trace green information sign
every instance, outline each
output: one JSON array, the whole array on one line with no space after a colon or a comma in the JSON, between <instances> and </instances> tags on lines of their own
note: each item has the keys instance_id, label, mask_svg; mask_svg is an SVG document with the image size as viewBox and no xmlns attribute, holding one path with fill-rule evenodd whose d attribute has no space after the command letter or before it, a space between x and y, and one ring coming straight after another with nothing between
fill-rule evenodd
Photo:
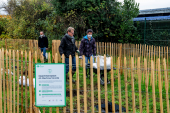
<instances>
[{"instance_id":1,"label":"green information sign","mask_svg":"<svg viewBox=\"0 0 170 113\"><path fill-rule=\"evenodd\" d=\"M38 107L62 107L66 106L66 81L65 64L61 63L53 64L55 63L50 63L46 64L42 63L37 63L39 64L35 64L35 105Z\"/></svg>"}]
</instances>

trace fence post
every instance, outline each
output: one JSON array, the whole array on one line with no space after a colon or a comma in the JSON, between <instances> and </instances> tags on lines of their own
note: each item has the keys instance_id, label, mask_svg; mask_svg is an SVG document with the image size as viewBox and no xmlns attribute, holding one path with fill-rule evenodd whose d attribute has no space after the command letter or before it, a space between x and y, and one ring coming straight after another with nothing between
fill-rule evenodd
<instances>
[{"instance_id":1,"label":"fence post","mask_svg":"<svg viewBox=\"0 0 170 113\"><path fill-rule=\"evenodd\" d=\"M15 92L15 50L13 50L13 92ZM13 113L15 113L15 93L13 93Z\"/></svg>"},{"instance_id":2,"label":"fence post","mask_svg":"<svg viewBox=\"0 0 170 113\"><path fill-rule=\"evenodd\" d=\"M85 56L83 54L83 78L84 88L83 86L84 90L84 112L86 113L87 111L87 94L86 81L86 69Z\"/></svg>"},{"instance_id":3,"label":"fence post","mask_svg":"<svg viewBox=\"0 0 170 113\"><path fill-rule=\"evenodd\" d=\"M144 65L145 77L145 81L146 95L146 101L147 109L147 113L149 113L149 102L148 89L148 83L149 79L148 81L147 67L147 60L148 59L144 58Z\"/></svg>"},{"instance_id":4,"label":"fence post","mask_svg":"<svg viewBox=\"0 0 170 113\"><path fill-rule=\"evenodd\" d=\"M23 113L23 51L21 51L21 113Z\"/></svg>"},{"instance_id":5,"label":"fence post","mask_svg":"<svg viewBox=\"0 0 170 113\"><path fill-rule=\"evenodd\" d=\"M154 80L155 82L154 77L154 64L152 59L151 61L151 77L153 78L151 78L153 82L152 83L152 90L153 104L153 112L156 113L156 105L155 92L155 84Z\"/></svg>"},{"instance_id":6,"label":"fence post","mask_svg":"<svg viewBox=\"0 0 170 113\"><path fill-rule=\"evenodd\" d=\"M90 60L90 71L91 85L91 103L92 109L92 113L94 113L94 86L93 81L94 83L93 78L93 59L91 55Z\"/></svg>"},{"instance_id":7,"label":"fence post","mask_svg":"<svg viewBox=\"0 0 170 113\"><path fill-rule=\"evenodd\" d=\"M121 92L121 81L120 70L119 72L120 68L120 58L118 57L117 65L117 69L118 79L118 86L119 100L119 112L121 113L122 111L122 105Z\"/></svg>"},{"instance_id":8,"label":"fence post","mask_svg":"<svg viewBox=\"0 0 170 113\"><path fill-rule=\"evenodd\" d=\"M17 113L19 113L19 51L17 49Z\"/></svg>"},{"instance_id":9,"label":"fence post","mask_svg":"<svg viewBox=\"0 0 170 113\"><path fill-rule=\"evenodd\" d=\"M73 113L73 95L72 82L72 57L73 56L69 55L69 81L70 95L70 113Z\"/></svg>"},{"instance_id":10,"label":"fence post","mask_svg":"<svg viewBox=\"0 0 170 113\"><path fill-rule=\"evenodd\" d=\"M163 113L163 109L162 96L162 89L161 76L161 72L160 63L160 59L156 60L158 61L158 77L159 81L158 79L159 85L159 91L160 105L160 112ZM165 87L166 89L166 85L165 83ZM165 72L164 71L164 73L165 73ZM153 73L152 72L152 74L153 74ZM165 79L165 81L166 81L166 80Z\"/></svg>"},{"instance_id":11,"label":"fence post","mask_svg":"<svg viewBox=\"0 0 170 113\"><path fill-rule=\"evenodd\" d=\"M104 55L104 81L105 95L105 109L106 113L108 112L108 100L107 87L107 73L106 60L106 55Z\"/></svg>"},{"instance_id":12,"label":"fence post","mask_svg":"<svg viewBox=\"0 0 170 113\"><path fill-rule=\"evenodd\" d=\"M62 63L65 63L65 57L63 53L62 56ZM63 113L66 113L66 107L63 107Z\"/></svg>"},{"instance_id":13,"label":"fence post","mask_svg":"<svg viewBox=\"0 0 170 113\"><path fill-rule=\"evenodd\" d=\"M101 113L101 99L100 92L101 94L100 89L100 61L98 56L97 58L97 76L98 90L98 106L99 108L98 109L99 113Z\"/></svg>"},{"instance_id":14,"label":"fence post","mask_svg":"<svg viewBox=\"0 0 170 113\"><path fill-rule=\"evenodd\" d=\"M77 87L77 112L80 113L80 95L79 82L79 61L78 63L79 59L77 55L76 56L76 75L77 81L76 79L77 85L76 83Z\"/></svg>"},{"instance_id":15,"label":"fence post","mask_svg":"<svg viewBox=\"0 0 170 113\"><path fill-rule=\"evenodd\" d=\"M128 91L127 84L128 86L127 81L127 70L126 57L124 57L124 73L125 87L125 91L126 105L126 112L128 113L129 109L128 111ZM115 106L115 105L114 104L114 106Z\"/></svg>"},{"instance_id":16,"label":"fence post","mask_svg":"<svg viewBox=\"0 0 170 113\"><path fill-rule=\"evenodd\" d=\"M9 85L10 89L9 87L10 91L9 105L11 107L9 107L10 109L10 113L12 113L12 81L13 83L11 76L11 59L12 61L11 56L11 50L9 50L9 72L8 70L9 77L9 81L10 81ZM14 67L15 69L15 66ZM15 101L14 100L14 102L15 102Z\"/></svg>"},{"instance_id":17,"label":"fence post","mask_svg":"<svg viewBox=\"0 0 170 113\"><path fill-rule=\"evenodd\" d=\"M140 109L140 113L142 113L142 99L141 86L141 77L140 64L140 57L138 57L137 66L138 82L139 92L139 101Z\"/></svg>"},{"instance_id":18,"label":"fence post","mask_svg":"<svg viewBox=\"0 0 170 113\"><path fill-rule=\"evenodd\" d=\"M55 57L55 63L58 63L58 54L56 52ZM59 107L56 107L56 113L59 113ZM50 59L48 59L48 63L51 63L51 57L47 57ZM50 112L52 113L52 108L50 106ZM50 52L49 55L47 56L50 56Z\"/></svg>"},{"instance_id":19,"label":"fence post","mask_svg":"<svg viewBox=\"0 0 170 113\"><path fill-rule=\"evenodd\" d=\"M132 106L133 112L134 113L136 112L135 101L135 96L134 83L134 77L133 73L134 69L134 60L132 56L131 59L131 79L132 93L132 104L133 108Z\"/></svg>"},{"instance_id":20,"label":"fence post","mask_svg":"<svg viewBox=\"0 0 170 113\"><path fill-rule=\"evenodd\" d=\"M2 54L0 49L0 112L2 113L2 73L1 75L2 71L1 69L2 61L1 63L2 59Z\"/></svg>"},{"instance_id":21,"label":"fence post","mask_svg":"<svg viewBox=\"0 0 170 113\"><path fill-rule=\"evenodd\" d=\"M120 64L120 75L124 74L123 73L123 71L122 67L123 69L122 64L122 44L120 44L119 52L120 52L119 56Z\"/></svg>"},{"instance_id":22,"label":"fence post","mask_svg":"<svg viewBox=\"0 0 170 113\"><path fill-rule=\"evenodd\" d=\"M27 59L27 51L25 49L25 95L26 93L25 98L25 104L26 108L25 106L27 112L28 107L27 109L28 102L27 97L27 77L28 79L27 75L28 77L28 72ZM38 63L36 61L35 59L35 63ZM34 54L36 55L36 53ZM35 57L36 60L36 56Z\"/></svg>"},{"instance_id":23,"label":"fence post","mask_svg":"<svg viewBox=\"0 0 170 113\"><path fill-rule=\"evenodd\" d=\"M5 90L6 82L5 77L5 73L4 60L5 60L4 57L4 53L6 53L4 50L4 48L2 48L2 61L3 75L3 95L4 99L3 97L4 101L4 113L6 113L6 94Z\"/></svg>"},{"instance_id":24,"label":"fence post","mask_svg":"<svg viewBox=\"0 0 170 113\"><path fill-rule=\"evenodd\" d=\"M31 78L32 79L31 75L32 77L32 65L31 60L32 62L31 57L31 51L29 51L29 83L30 87L29 85L30 97L30 113L34 112L33 111L32 106L33 105L32 100L32 85L31 87L32 83L31 80L32 82Z\"/></svg>"},{"instance_id":25,"label":"fence post","mask_svg":"<svg viewBox=\"0 0 170 113\"><path fill-rule=\"evenodd\" d=\"M166 69L166 64L165 57L163 61L164 63L164 69L165 81L165 85L166 93L166 97L167 109L167 113L169 113L169 96L168 92L169 88L168 81L169 81L166 71L168 72L167 68L168 69L167 67ZM167 60L168 60L168 59L167 58Z\"/></svg>"},{"instance_id":26,"label":"fence post","mask_svg":"<svg viewBox=\"0 0 170 113\"><path fill-rule=\"evenodd\" d=\"M8 71L8 54L9 54L6 48L6 79L7 93L7 112L9 113L9 84Z\"/></svg>"}]
</instances>

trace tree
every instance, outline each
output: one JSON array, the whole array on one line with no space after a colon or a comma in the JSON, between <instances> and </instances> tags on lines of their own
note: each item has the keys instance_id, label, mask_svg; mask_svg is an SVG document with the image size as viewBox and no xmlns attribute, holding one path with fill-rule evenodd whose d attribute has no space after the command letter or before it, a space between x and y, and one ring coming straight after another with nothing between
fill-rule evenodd
<instances>
[{"instance_id":1,"label":"tree","mask_svg":"<svg viewBox=\"0 0 170 113\"><path fill-rule=\"evenodd\" d=\"M136 4L134 0L125 0L123 6L121 3L114 0L73 0L71 1L67 0L63 1L59 0L52 0L52 3L56 11L60 16L64 16L68 25L70 25L76 28L76 32L79 40L80 39L81 39L85 34L86 29L90 28L94 30L95 34L93 36L99 41L100 41L129 42L131 39L131 37L138 37L136 33L136 29L134 25L133 24L132 18L136 17L139 13L138 4Z\"/></svg>"}]
</instances>

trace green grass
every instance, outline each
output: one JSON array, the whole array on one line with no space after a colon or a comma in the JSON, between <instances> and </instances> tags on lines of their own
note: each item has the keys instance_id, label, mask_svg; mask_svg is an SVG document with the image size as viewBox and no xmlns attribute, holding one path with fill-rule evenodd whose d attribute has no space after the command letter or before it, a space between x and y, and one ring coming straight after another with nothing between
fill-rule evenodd
<instances>
[{"instance_id":1,"label":"green grass","mask_svg":"<svg viewBox=\"0 0 170 113\"><path fill-rule=\"evenodd\" d=\"M81 110L84 110L84 95L83 88L84 84L83 79L83 68L81 67L79 67L80 91L80 104ZM118 71L114 70L114 82L115 104L119 104L118 83L118 77L117 72ZM131 112L133 111L132 106L132 94L131 79L129 76L127 80L128 86L128 98L129 112ZM91 103L91 92L90 88L91 86L91 82L88 78L86 79L87 85L87 108L89 111L87 112L90 112L91 108L92 108ZM139 94L138 83L138 79L135 78L134 81L135 96L136 112L139 112ZM126 107L125 94L125 88L124 75L120 75L121 77L121 92L122 106L125 107ZM141 87L142 93L142 102L143 112L146 112L146 94L145 81L142 81ZM98 93L97 80L97 76L95 73L93 84L94 82L94 92L93 90L94 96L94 104L97 105L98 105ZM148 89L149 95L149 112L153 112L153 105L152 86L149 85ZM167 111L166 104L166 95L165 84L163 81L162 89L163 107L164 113L168 112ZM158 84L155 87L156 107L156 111L159 112L160 112L159 92ZM77 102L76 89L77 88L76 84L73 84L73 93L74 91L73 98L73 103L72 103L74 108L73 108L76 113L77 106ZM29 99L30 92L29 94L29 86L27 89L27 95L25 92L25 87L23 87L24 92L23 93L23 100L24 112L25 110L25 102L26 100L25 98L26 94L28 98L27 100L29 106L30 97ZM111 84L109 84L107 85L108 97L108 101L111 102L112 102L112 95L111 88ZM105 93L104 95L105 90L104 86L101 85L101 102L104 103L105 97ZM68 111L70 108L70 98L68 95L66 98L67 108ZM16 92L15 90L16 99L17 99L17 84L16 82L15 87ZM21 96L21 85L19 88L19 97L22 97ZM108 74L107 72L108 79L110 80L111 78L110 71ZM66 88L67 91L69 91L69 85L67 85ZM76 73L73 77L74 80L76 80ZM56 113L56 108L53 108L53 112ZM46 112L49 112L49 108L46 108ZM19 67L21 67L21 62L19 62ZM21 105L20 105L19 106L20 112L21 110ZM60 108L60 112L62 113L62 108ZM17 77L16 75L15 80L17 82ZM21 104L21 98L19 100L19 102ZM135 77L137 77L137 74L134 74ZM42 113L42 108L39 108L41 111ZM161 73L163 77L164 77L163 73ZM5 92L5 95L7 95L7 92ZM40 60L37 61L40 63ZM22 64L25 66L25 63ZM15 99L15 104L17 101L17 100L16 101ZM21 68L19 71L21 72ZM3 91L3 95L4 97L4 93ZM21 74L20 72L19 77ZM50 51L49 51L50 53L52 52ZM17 62L14 63L17 64ZM96 112L98 111L96 110L95 110ZM169 74L170 76L170 71ZM169 92L170 94L170 89Z\"/></svg>"}]
</instances>

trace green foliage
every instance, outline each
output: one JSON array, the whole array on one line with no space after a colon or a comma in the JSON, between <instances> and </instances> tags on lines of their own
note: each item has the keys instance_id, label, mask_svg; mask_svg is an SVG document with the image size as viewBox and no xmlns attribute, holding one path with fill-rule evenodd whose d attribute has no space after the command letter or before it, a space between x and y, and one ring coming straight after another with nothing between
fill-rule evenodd
<instances>
[{"instance_id":1,"label":"green foliage","mask_svg":"<svg viewBox=\"0 0 170 113\"><path fill-rule=\"evenodd\" d=\"M134 0L124 0L124 5L114 0L108 0L104 1L104 0L99 1L93 0L74 0L70 1L66 0L54 0L50 3L45 0L38 0L33 2L31 1L16 1L10 0L7 7L11 7L11 10L9 12L11 15L12 19L9 20L6 25L6 34L8 34L8 37L14 38L27 39L37 39L41 30L45 32L45 34L49 39L49 44L51 48L51 43L53 39L61 39L64 34L66 33L66 29L70 26L75 27L75 36L76 40L81 40L84 35L86 35L85 31L90 28L93 29L94 33L93 37L98 41L102 41L123 42L121 43L128 42L134 42L132 41L140 38L137 32L137 28L133 24L132 18L136 17L139 13L138 4L136 4Z\"/></svg>"},{"instance_id":2,"label":"green foliage","mask_svg":"<svg viewBox=\"0 0 170 113\"><path fill-rule=\"evenodd\" d=\"M8 20L7 18L2 18L4 17L0 18L0 36L1 40L3 38L9 38L6 34L6 28L5 28L7 24Z\"/></svg>"},{"instance_id":3,"label":"green foliage","mask_svg":"<svg viewBox=\"0 0 170 113\"><path fill-rule=\"evenodd\" d=\"M115 0L110 0L98 2L95 0L74 0L70 2L66 0L65 1L57 0L52 0L52 3L57 13L58 14L65 17L68 25L73 26L76 30L76 34L80 40L85 34L85 30L90 28L94 30L95 34L92 36L95 38L99 41L103 41L126 42L134 41L131 39L137 39L139 38L136 27L133 24L132 18L136 17L139 13L138 4L136 4L134 0L124 0L124 4L123 5L119 2L113 1ZM65 4L63 3L66 2Z\"/></svg>"}]
</instances>

